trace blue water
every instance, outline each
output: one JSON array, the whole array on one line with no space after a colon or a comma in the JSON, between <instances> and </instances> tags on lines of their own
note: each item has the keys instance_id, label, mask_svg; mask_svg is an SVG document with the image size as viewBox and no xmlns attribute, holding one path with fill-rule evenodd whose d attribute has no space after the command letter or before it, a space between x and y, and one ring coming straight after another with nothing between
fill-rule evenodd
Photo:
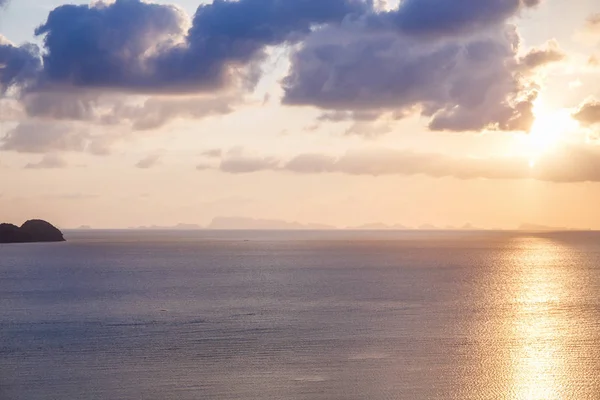
<instances>
[{"instance_id":1,"label":"blue water","mask_svg":"<svg viewBox=\"0 0 600 400\"><path fill-rule=\"evenodd\" d=\"M48 244L0 245L0 400L239 399L373 400L394 399L600 399L600 234L590 233L527 234L523 233L343 232L80 232L67 232L68 243Z\"/></svg>"}]
</instances>

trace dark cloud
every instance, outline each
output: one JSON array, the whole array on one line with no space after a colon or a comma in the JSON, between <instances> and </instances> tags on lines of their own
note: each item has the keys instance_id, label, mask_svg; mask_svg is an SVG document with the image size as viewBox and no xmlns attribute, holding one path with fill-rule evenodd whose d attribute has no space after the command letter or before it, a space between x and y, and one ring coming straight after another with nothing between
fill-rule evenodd
<instances>
[{"instance_id":1,"label":"dark cloud","mask_svg":"<svg viewBox=\"0 0 600 400\"><path fill-rule=\"evenodd\" d=\"M231 67L242 67L260 58L265 47L296 39L300 35L308 33L312 25L340 21L348 14L365 12L369 6L361 0L263 0L217 1L199 7L193 19L191 28L186 32L188 22L181 10L173 6L142 2L141 0L116 0L113 4L79 5L64 5L53 10L45 23L36 30L36 35L44 35L45 46L43 84L154 92L194 92L217 88L227 84L236 70ZM256 77L257 69L249 69L246 78Z\"/></svg>"},{"instance_id":2,"label":"dark cloud","mask_svg":"<svg viewBox=\"0 0 600 400\"><path fill-rule=\"evenodd\" d=\"M301 174L337 173L362 176L423 175L437 178L450 177L458 179L497 179L512 180L531 179L550 182L600 182L600 146L592 145L565 145L554 152L546 154L535 162L534 166L530 166L530 160L523 158L495 157L481 158L459 158L437 153L422 153L400 150L370 150L350 152L340 157L336 157L320 154L303 154L286 161L269 158L252 157L248 159L237 156L224 160L219 169L223 172L237 174L264 171L285 171ZM229 167L236 164L235 168Z\"/></svg>"},{"instance_id":3,"label":"dark cloud","mask_svg":"<svg viewBox=\"0 0 600 400\"><path fill-rule=\"evenodd\" d=\"M519 38L513 26L503 26L475 35L441 40L423 41L410 36L388 33L366 34L360 26L348 24L342 29L326 28L316 32L306 40L304 46L292 56L292 70L284 81L284 103L292 105L310 105L335 112L333 116L345 118L348 112L360 112L369 115L393 112L397 118L416 110L430 119L430 129L461 131L488 129L509 130L528 130L533 120L533 101L537 94L535 87L522 79L523 67L517 58Z\"/></svg>"},{"instance_id":4,"label":"dark cloud","mask_svg":"<svg viewBox=\"0 0 600 400\"><path fill-rule=\"evenodd\" d=\"M463 33L485 28L491 25L497 24L516 14L523 8L536 6L541 0L412 0L402 0L398 9L383 15L384 22L391 23L404 33L422 35L437 35L444 36L450 34Z\"/></svg>"},{"instance_id":5,"label":"dark cloud","mask_svg":"<svg viewBox=\"0 0 600 400\"><path fill-rule=\"evenodd\" d=\"M588 126L594 125L600 123L600 101L593 99L588 101L581 105L578 111L572 115L574 119L575 119L583 125Z\"/></svg>"},{"instance_id":6,"label":"dark cloud","mask_svg":"<svg viewBox=\"0 0 600 400\"><path fill-rule=\"evenodd\" d=\"M157 165L160 161L160 155L156 154L152 155L150 155L146 157L139 161L136 165L137 168L144 169L148 169L153 167Z\"/></svg>"},{"instance_id":7,"label":"dark cloud","mask_svg":"<svg viewBox=\"0 0 600 400\"><path fill-rule=\"evenodd\" d=\"M284 82L286 104L316 106L326 111L320 121L357 121L345 133L372 136L390 129L388 125L374 122L387 112L394 120L417 111L430 120L430 129L457 131L489 129L508 130L528 130L533 120L532 106L537 94L536 86L522 77L530 70L562 57L558 46L535 50L518 59L519 38L514 27L505 21L524 9L538 4L538 0L403 0L397 10L379 13L374 10L372 0L217 0L200 6L191 20L179 7L136 0L117 0L113 2L96 2L91 5L65 5L55 8L35 33L44 40L43 58L35 45L16 47L0 39L0 90L20 89L20 98L28 116L37 120L79 121L109 125L125 124L136 130L156 129L175 118L199 118L230 113L244 91L254 86L263 73L260 62L265 61L266 47L303 42L293 54L291 72ZM114 91L154 97L134 101L107 99ZM102 153L104 147L95 141L87 147ZM232 86L238 89L234 96L222 91ZM199 93L211 92L213 96L198 98ZM17 141L15 135L3 144Z\"/></svg>"},{"instance_id":8,"label":"dark cloud","mask_svg":"<svg viewBox=\"0 0 600 400\"><path fill-rule=\"evenodd\" d=\"M35 163L28 163L25 167L25 169L53 169L64 168L68 165L63 159L56 155L52 154L49 154L44 156L39 162Z\"/></svg>"},{"instance_id":9,"label":"dark cloud","mask_svg":"<svg viewBox=\"0 0 600 400\"><path fill-rule=\"evenodd\" d=\"M41 62L39 54L39 49L36 45L28 44L18 47L9 43L0 36L0 96L5 94L8 89L12 87L22 89L31 85L37 78L41 66Z\"/></svg>"},{"instance_id":10,"label":"dark cloud","mask_svg":"<svg viewBox=\"0 0 600 400\"><path fill-rule=\"evenodd\" d=\"M186 39L186 45L176 47L160 55L157 59L157 70L167 75L172 75L187 85L195 85L206 86L210 89L226 85L237 76L245 82L246 86L253 87L262 74L256 62L264 60L264 49L269 46L296 42L309 33L313 25L341 22L348 14L361 14L371 8L369 1L357 0L247 0L231 1L215 0L211 4L201 5L197 10ZM241 72L238 67L249 67Z\"/></svg>"},{"instance_id":11,"label":"dark cloud","mask_svg":"<svg viewBox=\"0 0 600 400\"><path fill-rule=\"evenodd\" d=\"M49 85L60 84L70 86L141 90L155 88L170 84L159 74L154 64L154 59L164 48L174 46L173 41L182 38L185 33L185 16L177 7L143 2L139 0L118 0L111 4L98 3L94 5L63 5L50 12L46 22L36 29L36 35L43 35L45 51L42 84Z\"/></svg>"},{"instance_id":12,"label":"dark cloud","mask_svg":"<svg viewBox=\"0 0 600 400\"><path fill-rule=\"evenodd\" d=\"M394 12L375 14L371 0L250 0L228 1L218 0L199 6L189 26L188 17L176 6L143 2L139 0L117 0L112 3L98 2L92 5L64 5L52 10L46 21L36 29L36 35L43 36L45 49L43 71L39 77L39 84L43 86L65 86L146 92L194 92L217 89L228 84L243 71L242 78L255 82L261 74L255 62L263 59L265 47L295 42L311 32L313 26L340 22L349 16L364 17L386 26L390 24L409 35L424 33L441 34L469 31L498 23L515 14L522 8L535 5L538 1L502 0L464 0L459 2L448 0L405 0Z\"/></svg>"},{"instance_id":13,"label":"dark cloud","mask_svg":"<svg viewBox=\"0 0 600 400\"><path fill-rule=\"evenodd\" d=\"M275 45L295 39L294 35L308 34L313 25L340 21L350 14L362 14L370 8L369 3L361 0L254 0L226 1L218 0L210 4L200 6L197 11L188 38L191 47L202 55L215 55L217 59L236 59L242 61L247 61L253 58L257 51L267 45Z\"/></svg>"},{"instance_id":14,"label":"dark cloud","mask_svg":"<svg viewBox=\"0 0 600 400\"><path fill-rule=\"evenodd\" d=\"M44 39L44 53L32 44L16 47L0 36L0 96L10 95L19 100L26 115L19 126L0 139L1 149L23 152L68 151L87 151L97 154L108 154L113 138L94 137L80 131L74 131L69 121L142 130L156 129L177 118L196 119L233 112L233 106L242 101L244 91L258 80L262 73L258 63L264 59L266 46L296 42L309 33L315 25L341 22L348 14L363 14L372 8L369 0L264 0L216 1L199 7L192 21L179 7L134 0L117 0L113 2L96 2L91 5L65 5L55 8L35 33Z\"/></svg>"},{"instance_id":15,"label":"dark cloud","mask_svg":"<svg viewBox=\"0 0 600 400\"><path fill-rule=\"evenodd\" d=\"M7 6L9 4L9 0L0 0L0 8Z\"/></svg>"}]
</instances>

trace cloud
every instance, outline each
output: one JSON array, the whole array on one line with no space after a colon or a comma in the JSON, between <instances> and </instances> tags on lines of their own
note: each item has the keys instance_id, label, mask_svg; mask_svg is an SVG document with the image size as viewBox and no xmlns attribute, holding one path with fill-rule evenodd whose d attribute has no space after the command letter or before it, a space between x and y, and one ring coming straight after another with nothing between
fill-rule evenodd
<instances>
[{"instance_id":1,"label":"cloud","mask_svg":"<svg viewBox=\"0 0 600 400\"><path fill-rule=\"evenodd\" d=\"M321 154L304 154L297 156L285 163L284 169L292 172L304 174L315 173L321 173L332 172L332 167L336 162L336 158L334 157Z\"/></svg>"},{"instance_id":2,"label":"cloud","mask_svg":"<svg viewBox=\"0 0 600 400\"><path fill-rule=\"evenodd\" d=\"M209 149L202 152L201 155L208 158L219 158L222 156L223 152L221 149Z\"/></svg>"},{"instance_id":3,"label":"cloud","mask_svg":"<svg viewBox=\"0 0 600 400\"><path fill-rule=\"evenodd\" d=\"M589 15L584 24L580 29L578 29L575 33L573 37L576 41L589 46L593 46L597 44L600 40L600 13Z\"/></svg>"},{"instance_id":4,"label":"cloud","mask_svg":"<svg viewBox=\"0 0 600 400\"><path fill-rule=\"evenodd\" d=\"M160 161L160 155L156 154L154 155L150 155L146 157L139 161L136 165L137 168L144 169L148 169L153 167L157 165Z\"/></svg>"},{"instance_id":5,"label":"cloud","mask_svg":"<svg viewBox=\"0 0 600 400\"><path fill-rule=\"evenodd\" d=\"M34 45L15 46L0 39L0 90L16 93L28 117L37 120L78 121L101 125L125 125L134 130L156 129L177 118L199 118L230 113L243 96L263 76L262 65L270 46L294 45L291 73L284 81L284 104L317 106L327 112L322 118L357 121L345 133L364 136L383 133L391 128L377 119L386 113L397 119L416 112L428 119L430 129L451 131L506 130L528 130L533 120L533 101L537 95L537 86L527 76L529 71L564 57L554 41L545 49L535 49L522 58L517 57L520 39L514 26L507 24L507 19L540 2L535 0L403 0L396 10L377 12L371 0L218 0L200 5L192 18L176 6L136 0L93 1L90 5L62 5L53 10L35 32L43 41L43 53Z\"/></svg>"},{"instance_id":6,"label":"cloud","mask_svg":"<svg viewBox=\"0 0 600 400\"><path fill-rule=\"evenodd\" d=\"M529 51L524 57L520 59L520 64L525 71L532 70L545 65L561 61L566 58L566 54L561 50L557 40L551 40L542 48L535 48Z\"/></svg>"},{"instance_id":7,"label":"cloud","mask_svg":"<svg viewBox=\"0 0 600 400\"><path fill-rule=\"evenodd\" d=\"M97 109L99 100L97 95L90 93L77 93L72 91L54 92L48 92L40 92L24 94L20 100L28 116L32 117L59 120L92 121L98 118L98 114Z\"/></svg>"},{"instance_id":8,"label":"cloud","mask_svg":"<svg viewBox=\"0 0 600 400\"><path fill-rule=\"evenodd\" d=\"M118 0L110 4L99 2L93 5L63 5L50 12L46 22L37 28L35 32L37 36L44 36L44 67L41 85L57 84L69 86L140 90L149 90L170 84L160 73L154 64L157 53L173 46L185 36L185 14L175 6L146 3L139 0Z\"/></svg>"},{"instance_id":9,"label":"cloud","mask_svg":"<svg viewBox=\"0 0 600 400\"><path fill-rule=\"evenodd\" d=\"M55 169L64 168L68 165L63 159L56 155L52 154L49 154L44 156L39 162L35 163L28 163L25 167L25 169Z\"/></svg>"},{"instance_id":10,"label":"cloud","mask_svg":"<svg viewBox=\"0 0 600 400\"><path fill-rule=\"evenodd\" d=\"M340 21L349 13L364 13L370 6L361 0L261 0L217 1L199 6L191 23L183 11L176 6L148 3L138 0L117 0L110 4L101 2L91 5L63 5L53 10L44 24L37 28L36 35L44 37L45 54L41 84L155 93L186 93L213 90L226 86L240 73L240 67L245 67L262 58L265 47L295 40L308 33L313 25ZM256 70L251 68L242 74L244 79L256 78Z\"/></svg>"},{"instance_id":11,"label":"cloud","mask_svg":"<svg viewBox=\"0 0 600 400\"><path fill-rule=\"evenodd\" d=\"M586 29L591 32L600 33L600 13L598 13L589 16L586 22Z\"/></svg>"},{"instance_id":12,"label":"cloud","mask_svg":"<svg viewBox=\"0 0 600 400\"><path fill-rule=\"evenodd\" d=\"M491 28L478 34L434 40L424 40L410 36L387 32L366 34L363 28L354 24L347 24L342 28L325 28L314 33L305 41L304 46L293 54L291 72L284 80L284 103L291 105L308 105L339 112L366 112L372 114L394 113L398 118L416 111L429 119L429 127L433 130L466 131L487 129L528 131L533 121L533 102L537 95L537 86L523 79L523 66L517 57L520 39L514 28L509 25ZM527 61L536 67L549 60L533 53Z\"/></svg>"},{"instance_id":13,"label":"cloud","mask_svg":"<svg viewBox=\"0 0 600 400\"><path fill-rule=\"evenodd\" d=\"M388 123L384 121L380 122L362 121L360 120L353 123L345 132L346 135L353 136L359 136L365 138L370 138L372 139L388 133L392 131L393 127Z\"/></svg>"},{"instance_id":14,"label":"cloud","mask_svg":"<svg viewBox=\"0 0 600 400\"><path fill-rule=\"evenodd\" d=\"M321 154L302 154L286 161L265 157L242 158L238 156L225 159L219 168L222 172L236 174L264 171L274 171L307 174L335 173L360 176L421 175L438 178L449 177L460 179L495 179L514 180L531 179L550 182L600 182L600 145L566 144L564 146L541 157L532 168L529 159L520 157L459 158L437 153L421 153L405 150L376 149L372 150L354 151L338 157Z\"/></svg>"},{"instance_id":15,"label":"cloud","mask_svg":"<svg viewBox=\"0 0 600 400\"><path fill-rule=\"evenodd\" d=\"M8 98L0 98L0 121L17 121L22 119L25 115L23 108L17 100Z\"/></svg>"},{"instance_id":16,"label":"cloud","mask_svg":"<svg viewBox=\"0 0 600 400\"><path fill-rule=\"evenodd\" d=\"M202 163L203 164L199 164L196 166L196 170L200 171L204 171L213 169L213 167L212 166L208 164Z\"/></svg>"},{"instance_id":17,"label":"cloud","mask_svg":"<svg viewBox=\"0 0 600 400\"><path fill-rule=\"evenodd\" d=\"M37 78L41 66L41 62L39 54L39 49L36 45L28 44L18 47L14 46L0 35L0 95L5 95L9 88L14 87L20 89L30 86Z\"/></svg>"},{"instance_id":18,"label":"cloud","mask_svg":"<svg viewBox=\"0 0 600 400\"><path fill-rule=\"evenodd\" d=\"M211 97L202 97L166 98L153 97L147 100L141 105L118 105L102 117L102 122L123 123L130 123L134 130L145 130L156 129L177 118L198 119L213 115L222 115L230 113L235 110L231 106L239 100L234 96L223 96Z\"/></svg>"},{"instance_id":19,"label":"cloud","mask_svg":"<svg viewBox=\"0 0 600 400\"><path fill-rule=\"evenodd\" d=\"M372 8L369 0L263 0L217 1L199 6L193 18L189 18L179 7L136 0L95 1L88 5L62 5L51 11L46 20L34 31L43 41L43 54L37 46L28 44L18 48L0 36L0 96L8 95L19 101L24 112L19 127L8 134L0 144L4 150L26 151L57 150L88 150L98 154L107 152L106 140L98 139L85 145L86 135L63 132L69 120L91 124L125 126L132 130L147 130L156 129L177 118L197 119L234 112L233 107L241 102L246 91L255 84L262 74L259 63L264 60L267 46L299 42L316 25L341 22L348 14L363 14ZM42 123L52 123L51 127L43 128Z\"/></svg>"},{"instance_id":20,"label":"cloud","mask_svg":"<svg viewBox=\"0 0 600 400\"><path fill-rule=\"evenodd\" d=\"M224 115L234 111L233 105L239 102L239 95L233 94L214 96L158 96L147 98L128 97L104 95L92 92L62 91L58 92L35 92L24 95L20 100L29 118L65 121L83 121L101 125L128 125L131 129L136 131L157 129L178 118L199 119L213 115Z\"/></svg>"},{"instance_id":21,"label":"cloud","mask_svg":"<svg viewBox=\"0 0 600 400\"><path fill-rule=\"evenodd\" d=\"M585 126L589 126L594 125L600 123L600 102L594 99L591 99L581 105L577 112L573 113L573 118Z\"/></svg>"},{"instance_id":22,"label":"cloud","mask_svg":"<svg viewBox=\"0 0 600 400\"><path fill-rule=\"evenodd\" d=\"M0 150L6 150L27 153L44 153L54 151L84 151L88 145L90 137L87 131L74 126L68 123L43 123L36 121L28 121L20 123L16 128L9 131L5 137L0 139Z\"/></svg>"},{"instance_id":23,"label":"cloud","mask_svg":"<svg viewBox=\"0 0 600 400\"><path fill-rule=\"evenodd\" d=\"M219 167L221 171L230 173L239 174L256 172L266 170L272 170L276 169L279 162L277 159L268 157L260 157L246 156L239 154L241 155L230 155L221 160L220 167Z\"/></svg>"},{"instance_id":24,"label":"cloud","mask_svg":"<svg viewBox=\"0 0 600 400\"><path fill-rule=\"evenodd\" d=\"M379 119L379 114L375 112L361 111L333 111L329 112L325 112L317 118L318 121L327 122L333 122L356 121L373 121Z\"/></svg>"},{"instance_id":25,"label":"cloud","mask_svg":"<svg viewBox=\"0 0 600 400\"><path fill-rule=\"evenodd\" d=\"M211 3L200 5L192 19L176 6L146 2L139 0L116 0L112 2L96 2L90 5L62 5L51 11L46 21L35 30L36 35L43 36L44 44L43 66L33 65L39 70L38 87L60 86L146 93L194 93L217 90L240 78L252 87L261 74L256 63L264 59L266 47L297 42L310 33L314 26L337 24L351 17L364 19L367 25L382 26L386 29L398 29L405 35L431 34L440 36L458 32L469 32L500 23L524 8L536 5L539 1L527 0L464 0L460 2L448 0L405 0L395 11L376 13L371 0L248 0L230 1L216 0ZM29 57L38 61L40 57Z\"/></svg>"},{"instance_id":26,"label":"cloud","mask_svg":"<svg viewBox=\"0 0 600 400\"><path fill-rule=\"evenodd\" d=\"M540 0L463 0L459 1L453 0L403 0L398 9L383 15L383 23L391 23L402 32L415 35L429 35L442 36L470 32L500 23L516 14L522 9L539 5Z\"/></svg>"},{"instance_id":27,"label":"cloud","mask_svg":"<svg viewBox=\"0 0 600 400\"><path fill-rule=\"evenodd\" d=\"M462 179L484 178L497 179L511 179L518 175L515 169L515 162L509 159L479 159L471 158L459 159L440 154L430 153L416 153L411 151L391 150L368 150L348 153L342 157L336 158L313 154L308 154L297 156L284 164L282 169L297 173L340 173L352 175L368 175L372 176L395 175L410 175L421 174L434 177L445 177L450 176ZM518 170L522 167L528 167L528 160L519 160Z\"/></svg>"}]
</instances>

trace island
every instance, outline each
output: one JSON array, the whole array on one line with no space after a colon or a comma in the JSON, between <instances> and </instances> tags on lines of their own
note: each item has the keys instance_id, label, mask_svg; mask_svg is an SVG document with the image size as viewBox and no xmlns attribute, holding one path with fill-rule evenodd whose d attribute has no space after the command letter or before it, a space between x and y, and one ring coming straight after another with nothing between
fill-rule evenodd
<instances>
[{"instance_id":1,"label":"island","mask_svg":"<svg viewBox=\"0 0 600 400\"><path fill-rule=\"evenodd\" d=\"M0 224L0 243L25 243L48 242L64 242L65 240L62 232L51 224L42 220L29 220L20 227L12 224L4 223Z\"/></svg>"}]
</instances>

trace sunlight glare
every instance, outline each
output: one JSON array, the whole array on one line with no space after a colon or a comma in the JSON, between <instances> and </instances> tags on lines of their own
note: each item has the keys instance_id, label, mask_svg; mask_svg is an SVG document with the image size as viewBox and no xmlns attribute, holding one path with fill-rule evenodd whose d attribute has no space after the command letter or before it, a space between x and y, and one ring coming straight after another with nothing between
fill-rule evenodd
<instances>
[{"instance_id":1,"label":"sunlight glare","mask_svg":"<svg viewBox=\"0 0 600 400\"><path fill-rule=\"evenodd\" d=\"M536 161L534 160L530 160L529 163L529 167L531 168L535 167L536 163Z\"/></svg>"},{"instance_id":2,"label":"sunlight glare","mask_svg":"<svg viewBox=\"0 0 600 400\"><path fill-rule=\"evenodd\" d=\"M577 123L572 119L569 111L564 109L551 112L536 112L536 118L530 132L527 137L526 142L527 151L530 157L530 166L533 167L536 159L546 152L557 146L563 140L567 133L571 132L576 129Z\"/></svg>"}]
</instances>

